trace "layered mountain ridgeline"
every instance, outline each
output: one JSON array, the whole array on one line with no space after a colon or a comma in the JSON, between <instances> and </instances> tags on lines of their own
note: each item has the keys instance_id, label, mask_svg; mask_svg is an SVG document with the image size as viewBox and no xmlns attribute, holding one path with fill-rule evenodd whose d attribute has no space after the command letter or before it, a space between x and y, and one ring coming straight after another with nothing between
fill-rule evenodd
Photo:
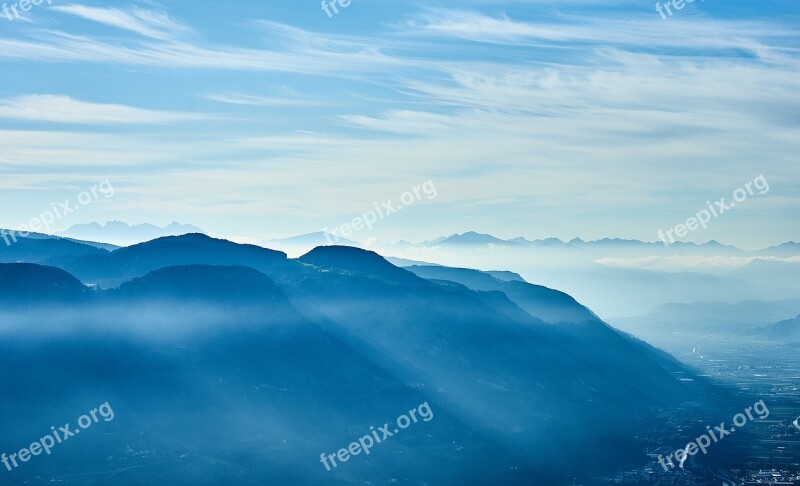
<instances>
[{"instance_id":1,"label":"layered mountain ridgeline","mask_svg":"<svg viewBox=\"0 0 800 486\"><path fill-rule=\"evenodd\" d=\"M457 282L474 290L485 291L499 291L504 293L512 300L529 313L547 322L568 322L579 323L599 319L593 313L566 294L546 287L529 284L520 278L516 279L511 273L512 280L505 280L497 277L497 273L493 274L470 269L466 269L437 266L414 266L405 268L423 278L434 280L447 280Z\"/></svg>"},{"instance_id":2,"label":"layered mountain ridgeline","mask_svg":"<svg viewBox=\"0 0 800 486\"><path fill-rule=\"evenodd\" d=\"M203 233L201 229L191 225L174 222L164 227L148 224L130 225L120 221L110 221L103 224L95 222L87 224L77 224L58 234L61 236L86 240L107 242L125 246L167 236L176 236L193 233Z\"/></svg>"},{"instance_id":3,"label":"layered mountain ridgeline","mask_svg":"<svg viewBox=\"0 0 800 486\"><path fill-rule=\"evenodd\" d=\"M528 313L547 322L560 324L559 331L575 340L574 345L585 353L594 353L597 359L608 363L615 362L621 371L633 364L632 356L638 357L636 361L644 364L647 370L648 359L656 359L660 366L672 370L677 370L682 368L678 362L666 354L631 336L619 332L600 320L594 313L567 294L553 289L528 283L520 276L512 272L487 272L470 269L435 266L411 266L405 268L424 278L457 282L477 291L498 291L503 293ZM633 367L632 373L638 373L641 369ZM633 353L632 348L640 349L640 353Z\"/></svg>"},{"instance_id":4,"label":"layered mountain ridgeline","mask_svg":"<svg viewBox=\"0 0 800 486\"><path fill-rule=\"evenodd\" d=\"M354 248L330 247L316 249L299 260L334 269L301 282L297 288L306 299L300 307L318 307L338 324L332 332L357 338L365 348L381 350L384 365L431 383L440 401L449 401L455 409L473 423L480 424L493 435L526 448L530 455L547 459L553 466L565 458L549 457L554 450L563 451L582 442L600 448L600 443L613 437L620 449L605 451L600 460L610 459L630 445L621 431L627 429L652 406L662 405L685 392L654 359L620 338L612 349L598 349L608 345L605 341L595 344L594 329L584 338L580 332L562 330L531 315L500 291L476 292L460 284L411 278L408 272L389 265L378 274L360 271L376 258L371 254ZM597 448L591 456L580 460L598 460ZM548 437L548 446L543 445L541 437ZM598 415L603 417L602 423L595 422Z\"/></svg>"},{"instance_id":5,"label":"layered mountain ridgeline","mask_svg":"<svg viewBox=\"0 0 800 486\"><path fill-rule=\"evenodd\" d=\"M9 374L1 380L20 397L14 405L4 402L2 413L16 424L7 436L23 443L32 433L23 415L50 421L80 413L88 396L119 403L112 437L85 443L102 454L74 446L100 469L133 465L164 469L165 474L185 465L192 474L249 479L256 477L297 484L362 482L377 477L435 484L499 480L506 482L564 481L578 474L570 466L580 461L583 471L594 472L630 461L648 461L635 438L643 426L656 420L653 410L697 397L667 372L663 355L611 330L568 296L523 282L508 274L497 274L499 288L472 289L453 278L429 280L392 265L374 253L347 247L321 247L295 261L271 250L193 235L156 240L103 254L87 254L64 264L85 282L128 282L114 290L92 292L89 301L96 311L28 312L6 312L6 322L22 321L11 335L26 342L23 347L6 340L0 353L5 364L25 362L24 377ZM335 451L427 399L438 414L432 422L413 427L363 461L353 460L329 474L319 462L319 453ZM118 454L137 430L137 447L160 453L169 467ZM28 295L42 307L52 302L45 291L52 283L45 277ZM52 400L41 400L41 389L52 389ZM204 437L197 439L196 424L202 424Z\"/></svg>"},{"instance_id":6,"label":"layered mountain ridgeline","mask_svg":"<svg viewBox=\"0 0 800 486\"><path fill-rule=\"evenodd\" d=\"M748 300L735 303L717 302L670 303L658 306L644 316L614 319L612 323L631 332L645 334L655 331L680 331L703 335L739 335L753 332L768 324L794 317L800 312L800 299L783 299L785 300L767 301Z\"/></svg>"},{"instance_id":7,"label":"layered mountain ridgeline","mask_svg":"<svg viewBox=\"0 0 800 486\"><path fill-rule=\"evenodd\" d=\"M53 267L24 263L15 263L13 264L0 264L0 305L6 308L23 308L44 303L55 304L74 304L84 301L89 294L89 290L76 278L63 270Z\"/></svg>"},{"instance_id":8,"label":"layered mountain ridgeline","mask_svg":"<svg viewBox=\"0 0 800 486\"><path fill-rule=\"evenodd\" d=\"M287 238L273 239L264 242L264 246L286 252L292 255L301 255L306 253L315 247L334 244L342 246L348 246L361 247L362 245L358 242L328 233L323 231L295 236Z\"/></svg>"},{"instance_id":9,"label":"layered mountain ridgeline","mask_svg":"<svg viewBox=\"0 0 800 486\"><path fill-rule=\"evenodd\" d=\"M800 344L800 314L796 318L781 321L758 330L757 334L770 339L786 343Z\"/></svg>"},{"instance_id":10,"label":"layered mountain ridgeline","mask_svg":"<svg viewBox=\"0 0 800 486\"><path fill-rule=\"evenodd\" d=\"M160 269L115 291L95 293L92 309L76 314L69 307L44 313L4 314L0 365L14 373L4 373L0 381L5 396L14 398L0 401L3 430L0 449L14 452L49 430L50 424L71 422L97 404L109 401L116 414L114 422L97 424L49 455L3 475L18 483L80 477L78 484L125 484L150 482L156 477L168 484L348 484L368 478L388 483L394 478L411 483L467 483L479 463L483 477L496 476L512 484L521 473L513 470L526 459L471 427L430 399L423 384L408 385L300 315L270 278L250 268L195 266ZM320 453L332 453L428 400L435 419L399 433L365 459L358 457L329 473L320 462ZM9 322L28 319L22 328L8 333ZM41 304L52 302L50 295L33 288ZM256 319L249 305L262 305L262 311ZM43 288L53 283L41 278Z\"/></svg>"},{"instance_id":11,"label":"layered mountain ridgeline","mask_svg":"<svg viewBox=\"0 0 800 486\"><path fill-rule=\"evenodd\" d=\"M141 277L152 271L170 266L195 264L247 266L263 271L281 270L282 264L294 266L284 253L252 245L239 245L223 240L214 239L203 234L197 233L179 236L166 237L111 251L61 238L17 238L16 242L8 246L0 245L0 263L17 262L37 263L61 268L74 275L86 284L95 284L102 288L114 288L134 278Z\"/></svg>"},{"instance_id":12,"label":"layered mountain ridgeline","mask_svg":"<svg viewBox=\"0 0 800 486\"><path fill-rule=\"evenodd\" d=\"M19 233L0 230L0 234L7 240L0 241L0 263L13 263L18 262L35 263L62 267L66 264L81 257L91 255L107 255L110 249L98 247L102 245L42 235L31 234L23 238Z\"/></svg>"},{"instance_id":13,"label":"layered mountain ridgeline","mask_svg":"<svg viewBox=\"0 0 800 486\"><path fill-rule=\"evenodd\" d=\"M588 241L578 238L566 241L554 237L532 240L522 237L510 239L502 239L492 235L470 231L462 234L454 234L415 244L406 242L399 242L388 247L401 248L407 247L428 248L439 247L444 248L459 249L495 247L501 247L507 250L559 250L585 252L601 252L606 255L613 254L639 255L682 254L722 255L737 256L751 254L778 255L800 255L800 246L796 243L789 243L776 247L766 248L757 252L748 252L731 245L725 245L713 240L703 244L684 242L674 242L666 246L663 241L650 242L616 238L607 238Z\"/></svg>"},{"instance_id":14,"label":"layered mountain ridgeline","mask_svg":"<svg viewBox=\"0 0 800 486\"><path fill-rule=\"evenodd\" d=\"M768 300L794 298L800 295L799 264L785 257L800 257L800 245L788 243L776 247L747 251L713 241L702 244L680 242L666 246L662 243L620 239L605 239L587 241L576 238L569 241L552 238L529 240L522 238L503 240L491 235L469 232L417 244L403 243L378 245L379 253L413 260L417 257L440 265L476 267L486 270L496 268L512 268L535 283L567 292L604 318L640 315L665 302L682 302L724 300ZM766 259L739 267L754 258Z\"/></svg>"},{"instance_id":15,"label":"layered mountain ridgeline","mask_svg":"<svg viewBox=\"0 0 800 486\"><path fill-rule=\"evenodd\" d=\"M267 249L253 245L239 245L223 240L214 239L203 234L190 234L181 236L166 237L119 249L113 252L100 255L89 255L68 261L61 266L85 282L95 283L104 288L115 287L133 278L141 277L152 271L169 266L193 264L247 266L265 272L283 271L285 266L295 267L285 253Z\"/></svg>"},{"instance_id":16,"label":"layered mountain ridgeline","mask_svg":"<svg viewBox=\"0 0 800 486\"><path fill-rule=\"evenodd\" d=\"M121 247L113 244L99 242L92 240L84 240L73 238L34 232L23 232L5 229L0 229L0 239L6 248L16 244L22 240L61 240L86 245L108 251L113 251ZM0 249L0 257L3 257L3 253Z\"/></svg>"},{"instance_id":17,"label":"layered mountain ridgeline","mask_svg":"<svg viewBox=\"0 0 800 486\"><path fill-rule=\"evenodd\" d=\"M731 276L743 279L763 285L769 285L779 281L782 285L792 288L800 294L800 262L793 260L769 260L758 258L748 264L730 273ZM782 256L791 256L795 257L800 254L799 245L795 243L788 243L775 248L775 253Z\"/></svg>"}]
</instances>

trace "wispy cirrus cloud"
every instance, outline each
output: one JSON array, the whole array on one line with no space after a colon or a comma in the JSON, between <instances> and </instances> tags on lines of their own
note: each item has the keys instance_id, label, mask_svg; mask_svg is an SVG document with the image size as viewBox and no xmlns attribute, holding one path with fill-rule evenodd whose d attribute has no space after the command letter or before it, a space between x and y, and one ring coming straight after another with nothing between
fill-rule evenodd
<instances>
[{"instance_id":1,"label":"wispy cirrus cloud","mask_svg":"<svg viewBox=\"0 0 800 486\"><path fill-rule=\"evenodd\" d=\"M35 25L17 25L0 33L0 62L17 74L0 96L0 110L6 110L0 164L7 174L32 185L70 164L86 173L106 166L126 180L132 208L148 207L159 217L165 204L190 214L203 205L202 218L216 218L219 228L252 210L286 226L284 232L307 230L308 200L319 201L316 217L336 219L398 189L390 182L434 176L447 189L437 201L436 231L461 232L466 228L516 233L523 214L532 236L646 237L660 226L682 220L709 197L724 194L760 172L786 185L759 204L775 204L734 213L703 237L742 241L740 228L750 224L753 241L790 233L783 216L798 206L796 159L800 129L800 37L779 17L741 15L733 8L724 15L689 15L663 22L654 10L647 17L641 4L625 0L465 0L457 8L436 10L405 3L386 14L387 23L324 23L263 3L232 0L230 9L178 2L167 13L148 3L136 8L109 0L113 8L72 4L42 11ZM203 115L171 112L195 107L200 96L205 110L225 113L212 123L161 128ZM24 119L90 125L28 132L16 125ZM114 82L91 85L110 105L87 102L86 79L99 75ZM397 218L396 237L413 237L421 221ZM70 95L46 99L26 96L32 92ZM116 125L118 130L95 130L94 125ZM135 108L145 98L150 109Z\"/></svg>"},{"instance_id":2,"label":"wispy cirrus cloud","mask_svg":"<svg viewBox=\"0 0 800 486\"><path fill-rule=\"evenodd\" d=\"M189 27L173 19L167 13L134 7L127 11L116 8L91 7L77 4L69 4L71 5L51 7L56 11L68 14L109 26L136 33L149 38L164 40L173 38L192 31Z\"/></svg>"},{"instance_id":3,"label":"wispy cirrus cloud","mask_svg":"<svg viewBox=\"0 0 800 486\"><path fill-rule=\"evenodd\" d=\"M191 28L173 19L163 12L134 7L127 10L115 8L99 8L73 4L54 9L59 12L136 34L138 36L106 37L80 35L57 29L30 29L24 37L0 37L0 58L57 63L80 62L178 69L194 69L286 72L290 73L340 75L358 72L376 72L391 66L412 66L413 62L385 54L377 42L367 42L355 37L322 34L275 22L252 22L266 34L270 42L261 47L246 47L214 43L197 36L187 39L184 34L193 32Z\"/></svg>"},{"instance_id":4,"label":"wispy cirrus cloud","mask_svg":"<svg viewBox=\"0 0 800 486\"><path fill-rule=\"evenodd\" d=\"M51 122L69 124L125 124L129 125L144 124L163 124L208 119L209 115L160 111L137 108L123 105L95 103L82 101L67 96L49 95L26 95L0 100L0 118L23 121Z\"/></svg>"},{"instance_id":5,"label":"wispy cirrus cloud","mask_svg":"<svg viewBox=\"0 0 800 486\"><path fill-rule=\"evenodd\" d=\"M571 46L583 50L588 46L593 49L605 47L644 49L649 50L670 49L660 54L671 56L678 49L696 51L714 50L715 57L726 49L746 51L763 58L779 58L798 53L798 46L786 45L787 41L796 44L796 32L791 24L782 25L770 22L743 20L721 20L706 18L684 18L663 22L659 19L640 15L616 18L572 15L561 15L549 21L521 21L505 15L493 16L481 12L453 9L430 9L406 21L406 26L410 34L459 39L490 44L515 44L533 46L557 46L561 49Z\"/></svg>"},{"instance_id":6,"label":"wispy cirrus cloud","mask_svg":"<svg viewBox=\"0 0 800 486\"><path fill-rule=\"evenodd\" d=\"M306 98L290 90L284 90L274 95L256 95L245 93L229 92L207 93L203 94L202 98L209 100L227 104L249 106L318 106L327 105L328 102Z\"/></svg>"}]
</instances>

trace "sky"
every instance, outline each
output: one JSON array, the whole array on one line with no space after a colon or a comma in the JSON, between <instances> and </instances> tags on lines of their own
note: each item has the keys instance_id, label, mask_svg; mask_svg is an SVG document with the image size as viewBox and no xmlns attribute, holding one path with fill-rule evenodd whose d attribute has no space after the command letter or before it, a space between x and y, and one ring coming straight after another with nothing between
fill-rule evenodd
<instances>
[{"instance_id":1,"label":"sky","mask_svg":"<svg viewBox=\"0 0 800 486\"><path fill-rule=\"evenodd\" d=\"M650 241L716 202L763 175L770 190L756 192L679 240L701 242L713 239L750 249L800 239L800 4L795 0L746 1L698 0L662 17L652 1L545 0L430 2L357 0L328 14L318 0L83 2L44 0L22 12L19 4L8 0L0 17L0 227L16 229L67 201L73 201L46 229L52 233L80 223L114 220L165 225L175 220L198 226L213 234L243 241L261 241L337 227L429 181L436 186L435 198L422 194L411 204L348 237L360 241L419 241L472 230L507 238L634 238ZM76 203L81 193L105 182L114 188L112 198L103 193Z\"/></svg>"}]
</instances>

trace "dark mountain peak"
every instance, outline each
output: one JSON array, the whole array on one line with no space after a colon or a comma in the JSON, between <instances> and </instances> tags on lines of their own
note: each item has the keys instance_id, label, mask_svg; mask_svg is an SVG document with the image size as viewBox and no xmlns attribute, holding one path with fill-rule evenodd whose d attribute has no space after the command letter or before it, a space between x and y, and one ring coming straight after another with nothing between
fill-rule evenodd
<instances>
[{"instance_id":1,"label":"dark mountain peak","mask_svg":"<svg viewBox=\"0 0 800 486\"><path fill-rule=\"evenodd\" d=\"M240 244L227 240L214 238L202 233L189 233L183 235L162 237L118 250L114 254L121 254L132 253L154 249L165 250L169 249L178 250L182 252L187 252L187 258L194 256L191 252L206 252L218 250L238 249L247 251L258 252L266 255L268 254L277 259L287 259L286 253L253 245Z\"/></svg>"},{"instance_id":2,"label":"dark mountain peak","mask_svg":"<svg viewBox=\"0 0 800 486\"><path fill-rule=\"evenodd\" d=\"M102 223L94 222L86 224L77 224L58 234L65 237L85 240L106 242L126 246L143 242L166 236L172 236L191 233L200 233L204 231L196 226L174 222L162 227L147 223L131 225L122 221L115 220Z\"/></svg>"},{"instance_id":3,"label":"dark mountain peak","mask_svg":"<svg viewBox=\"0 0 800 486\"><path fill-rule=\"evenodd\" d=\"M213 238L198 232L184 235L163 237L116 250L101 257L88 257L79 259L65 267L83 281L96 283L104 288L115 287L126 281L143 276L157 269L183 265L209 265L248 266L269 275L274 271L281 271L290 263L285 253L253 245L238 244L227 240Z\"/></svg>"},{"instance_id":4,"label":"dark mountain peak","mask_svg":"<svg viewBox=\"0 0 800 486\"><path fill-rule=\"evenodd\" d=\"M353 273L359 273L377 276L394 281L414 281L419 280L413 273L395 266L390 263L384 258L375 252L347 246L324 246L316 248L299 258L301 262L315 266L322 269Z\"/></svg>"},{"instance_id":5,"label":"dark mountain peak","mask_svg":"<svg viewBox=\"0 0 800 486\"><path fill-rule=\"evenodd\" d=\"M12 263L8 264L0 264L0 302L7 304L20 304L58 302L70 302L83 297L88 293L87 288L75 277L63 270L53 267L27 263Z\"/></svg>"},{"instance_id":6,"label":"dark mountain peak","mask_svg":"<svg viewBox=\"0 0 800 486\"><path fill-rule=\"evenodd\" d=\"M242 303L246 302L265 303L275 300L285 300L285 296L276 283L264 274L252 268L243 266L187 265L182 265L158 269L124 284L113 293L119 296L141 298L220 301Z\"/></svg>"},{"instance_id":7,"label":"dark mountain peak","mask_svg":"<svg viewBox=\"0 0 800 486\"><path fill-rule=\"evenodd\" d=\"M198 242L207 242L214 241L215 239L205 234L201 233L188 233L183 235L167 236L151 240L151 242L162 241L175 241ZM218 241L229 241L227 240L215 240Z\"/></svg>"}]
</instances>

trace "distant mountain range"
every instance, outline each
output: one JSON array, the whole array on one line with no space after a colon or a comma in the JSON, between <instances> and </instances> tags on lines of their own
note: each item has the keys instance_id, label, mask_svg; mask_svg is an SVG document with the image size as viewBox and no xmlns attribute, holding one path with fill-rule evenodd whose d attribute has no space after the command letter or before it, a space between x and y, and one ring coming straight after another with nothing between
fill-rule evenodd
<instances>
[{"instance_id":1,"label":"distant mountain range","mask_svg":"<svg viewBox=\"0 0 800 486\"><path fill-rule=\"evenodd\" d=\"M320 484L331 478L318 461L320 451L335 451L372 425L378 425L427 400L438 414L430 424L417 424L381 451L337 471L336 484L361 483L377 469L410 483L433 482L525 484L532 476L551 485L573 480L579 474L571 465L581 463L581 473L621 465L643 450L638 432L661 420L652 410L697 400L703 386L676 380L674 372L694 375L662 352L613 329L566 293L527 283L518 274L432 266L396 267L374 252L346 246L321 246L294 260L274 250L191 234L161 238L111 251L62 239L24 240L0 251L0 259L26 262L0 265L0 278L12 304L3 312L5 337L0 346L0 367L26 362L25 370L0 377L1 389L14 391L14 407L4 400L0 406L5 421L4 438L14 443L29 440L22 415L70 417L90 393L118 405L119 421L93 440L71 442L71 453L52 458L67 471L112 470L138 462L111 460L125 448L153 452L158 461L181 466L181 478L204 477L221 468L244 482L256 477L280 484ZM40 477L44 467L32 464L19 474ZM196 424L204 424L202 437L197 437ZM100 289L86 289L88 283L100 283ZM166 481L175 476L165 468Z\"/></svg>"},{"instance_id":2,"label":"distant mountain range","mask_svg":"<svg viewBox=\"0 0 800 486\"><path fill-rule=\"evenodd\" d=\"M404 242L388 245L378 244L374 249L382 254L397 257L398 264L406 266L406 260L420 260L446 266L467 266L480 269L511 268L530 281L567 292L604 317L640 315L665 302L771 300L800 297L800 245L789 243L756 251L749 251L712 241L702 244L678 243L665 247L662 243L608 238L592 241L577 239L565 241L555 238L532 240L521 238L505 240L486 234L467 232L416 244Z\"/></svg>"},{"instance_id":3,"label":"distant mountain range","mask_svg":"<svg viewBox=\"0 0 800 486\"><path fill-rule=\"evenodd\" d=\"M732 304L721 302L708 302L676 303L660 305L644 316L612 319L614 326L641 337L650 338L661 333L672 333L677 332L712 338L740 336L744 339L756 339L771 340L787 344L800 344L800 299L788 299L776 301L765 301L749 300Z\"/></svg>"},{"instance_id":4,"label":"distant mountain range","mask_svg":"<svg viewBox=\"0 0 800 486\"><path fill-rule=\"evenodd\" d=\"M604 317L639 315L665 302L764 300L788 299L800 296L800 265L787 258L799 245L792 242L755 252L748 252L712 241L702 245L678 244L665 248L661 243L648 243L635 240L605 239L588 242L577 238L567 242L554 238L539 240L516 239L502 240L491 235L468 232L414 245L405 241L393 246L378 245L374 250L401 267L417 265L474 266L483 269L510 268L549 287L567 291ZM318 246L361 246L357 241L329 238L322 231L290 238L271 240L263 245L297 258ZM56 262L78 275L104 287L113 287L124 281L125 275L110 280L107 268L98 278L92 277L91 261L68 261L71 254L83 255L92 251L81 246L60 245L57 250L63 257ZM6 247L0 244L0 262L29 261L46 265L51 264L53 253L38 250L51 243L25 241ZM113 252L118 246L71 238L71 242ZM51 240L59 237L34 233L29 239ZM175 224L172 228L190 228Z\"/></svg>"},{"instance_id":5,"label":"distant mountain range","mask_svg":"<svg viewBox=\"0 0 800 486\"><path fill-rule=\"evenodd\" d=\"M460 234L455 234L417 243L405 241L383 244L380 248L393 249L448 247L464 249L486 247L500 247L512 249L534 248L545 249L581 249L611 252L623 252L630 255L703 254L719 256L762 256L785 257L800 256L800 243L788 242L758 250L748 251L712 240L702 244L677 242L666 247L661 241L649 242L631 239L607 238L587 241L580 238L565 241L558 238L548 238L531 240L521 237L510 239L502 239L489 234L470 231ZM105 223L92 223L75 225L56 236L83 241L108 243L119 246L127 246L162 237L205 232L196 226L174 222L164 227L148 224L130 225L120 221L112 221ZM333 245L359 247L364 246L357 241L320 232L315 232L301 235L264 241L265 246L293 253L299 250L306 252L316 247ZM39 237L50 237L50 235L39 235Z\"/></svg>"},{"instance_id":6,"label":"distant mountain range","mask_svg":"<svg viewBox=\"0 0 800 486\"><path fill-rule=\"evenodd\" d=\"M203 230L191 225L181 224L175 221L164 227L148 224L130 225L120 221L112 221L102 224L95 222L87 224L78 224L56 235L76 239L103 242L122 246L126 246L147 241L164 236L175 236L192 233L203 233Z\"/></svg>"},{"instance_id":7,"label":"distant mountain range","mask_svg":"<svg viewBox=\"0 0 800 486\"><path fill-rule=\"evenodd\" d=\"M728 274L733 277L743 279L763 285L768 285L772 283L779 282L783 285L795 289L800 296L800 262L766 260L758 258L750 263L740 268L734 270Z\"/></svg>"},{"instance_id":8,"label":"distant mountain range","mask_svg":"<svg viewBox=\"0 0 800 486\"><path fill-rule=\"evenodd\" d=\"M649 254L682 254L693 253L736 256L757 255L786 257L800 255L800 243L790 242L756 251L748 251L740 249L732 245L725 245L713 240L703 244L677 242L666 247L660 241L648 242L632 239L607 238L603 239L588 241L578 238L566 241L555 238L550 238L531 240L521 237L506 240L487 234L471 231L465 233L446 236L415 244L404 241L384 246L398 248L421 247L474 247L491 246L513 248L567 248L615 251L624 250L628 252L645 250Z\"/></svg>"},{"instance_id":9,"label":"distant mountain range","mask_svg":"<svg viewBox=\"0 0 800 486\"><path fill-rule=\"evenodd\" d=\"M679 331L711 336L718 335L748 335L791 342L800 336L797 316L800 312L800 299L787 299L775 301L761 301L753 300L741 301L733 304L722 302L700 302L662 304L643 316L612 319L615 326L640 336L646 336L656 331Z\"/></svg>"},{"instance_id":10,"label":"distant mountain range","mask_svg":"<svg viewBox=\"0 0 800 486\"><path fill-rule=\"evenodd\" d=\"M758 331L759 335L770 339L787 343L793 343L800 344L800 315L799 315L792 319L788 319L766 326Z\"/></svg>"}]
</instances>

